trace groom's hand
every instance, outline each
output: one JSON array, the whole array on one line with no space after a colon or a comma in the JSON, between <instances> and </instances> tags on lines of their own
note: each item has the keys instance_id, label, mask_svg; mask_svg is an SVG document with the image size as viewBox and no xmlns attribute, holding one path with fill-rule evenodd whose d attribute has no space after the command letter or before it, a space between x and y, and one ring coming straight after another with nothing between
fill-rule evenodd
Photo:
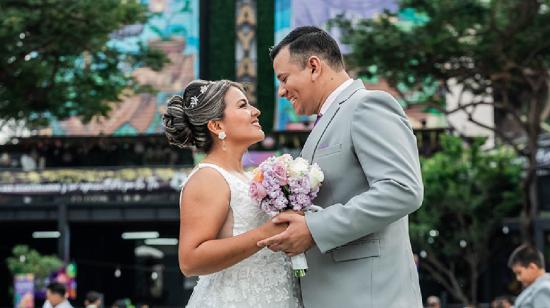
<instances>
[{"instance_id":1,"label":"groom's hand","mask_svg":"<svg viewBox=\"0 0 550 308\"><path fill-rule=\"evenodd\" d=\"M273 222L277 224L288 223L288 227L284 232L258 242L259 247L267 247L273 251L284 251L289 256L297 255L311 248L314 244L313 239L305 220L304 216L294 212L288 211L290 212L284 212L273 218Z\"/></svg>"}]
</instances>

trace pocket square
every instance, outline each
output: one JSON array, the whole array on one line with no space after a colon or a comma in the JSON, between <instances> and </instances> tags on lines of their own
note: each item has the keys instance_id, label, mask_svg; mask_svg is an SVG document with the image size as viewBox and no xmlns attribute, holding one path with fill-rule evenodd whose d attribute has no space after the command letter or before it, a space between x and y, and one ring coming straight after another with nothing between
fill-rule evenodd
<instances>
[{"instance_id":1,"label":"pocket square","mask_svg":"<svg viewBox=\"0 0 550 308\"><path fill-rule=\"evenodd\" d=\"M323 143L324 144L320 144L317 148L319 150L329 147L329 144Z\"/></svg>"}]
</instances>

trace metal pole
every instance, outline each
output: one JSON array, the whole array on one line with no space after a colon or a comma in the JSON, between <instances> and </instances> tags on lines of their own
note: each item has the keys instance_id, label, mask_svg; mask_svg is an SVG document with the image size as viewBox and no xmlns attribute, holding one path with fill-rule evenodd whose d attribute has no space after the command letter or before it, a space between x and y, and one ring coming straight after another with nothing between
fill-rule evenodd
<instances>
[{"instance_id":1,"label":"metal pole","mask_svg":"<svg viewBox=\"0 0 550 308\"><path fill-rule=\"evenodd\" d=\"M537 217L535 220L534 224L534 228L535 244L537 249L542 252L544 251L544 223Z\"/></svg>"},{"instance_id":2,"label":"metal pole","mask_svg":"<svg viewBox=\"0 0 550 308\"><path fill-rule=\"evenodd\" d=\"M69 261L70 257L69 253L70 249L70 230L68 222L67 211L67 205L64 203L59 203L58 208L58 231L60 232L60 236L58 240L58 255L63 261L66 265Z\"/></svg>"}]
</instances>

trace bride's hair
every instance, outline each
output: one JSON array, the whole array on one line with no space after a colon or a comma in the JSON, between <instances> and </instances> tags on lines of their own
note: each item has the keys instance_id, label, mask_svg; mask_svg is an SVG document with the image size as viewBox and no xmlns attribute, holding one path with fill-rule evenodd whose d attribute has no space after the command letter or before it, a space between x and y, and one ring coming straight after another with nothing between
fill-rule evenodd
<instances>
[{"instance_id":1,"label":"bride's hair","mask_svg":"<svg viewBox=\"0 0 550 308\"><path fill-rule=\"evenodd\" d=\"M223 120L225 105L224 97L229 88L233 86L244 92L243 87L238 83L227 80L212 81L198 80L193 80L185 89L182 96L177 95L170 98L168 102L166 112L163 116L163 124L167 138L170 144L180 147L185 147L194 146L199 150L207 152L212 148L213 140L207 125L210 120Z\"/></svg>"}]
</instances>

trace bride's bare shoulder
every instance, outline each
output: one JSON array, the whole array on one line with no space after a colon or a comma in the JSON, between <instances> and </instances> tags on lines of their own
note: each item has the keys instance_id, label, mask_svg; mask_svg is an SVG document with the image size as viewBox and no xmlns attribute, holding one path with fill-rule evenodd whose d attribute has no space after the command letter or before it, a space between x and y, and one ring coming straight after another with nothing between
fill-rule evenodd
<instances>
[{"instance_id":1,"label":"bride's bare shoulder","mask_svg":"<svg viewBox=\"0 0 550 308\"><path fill-rule=\"evenodd\" d=\"M187 181L182 191L181 200L208 200L213 201L216 199L227 199L230 190L227 182L223 175L213 168L201 168L194 173Z\"/></svg>"}]
</instances>

